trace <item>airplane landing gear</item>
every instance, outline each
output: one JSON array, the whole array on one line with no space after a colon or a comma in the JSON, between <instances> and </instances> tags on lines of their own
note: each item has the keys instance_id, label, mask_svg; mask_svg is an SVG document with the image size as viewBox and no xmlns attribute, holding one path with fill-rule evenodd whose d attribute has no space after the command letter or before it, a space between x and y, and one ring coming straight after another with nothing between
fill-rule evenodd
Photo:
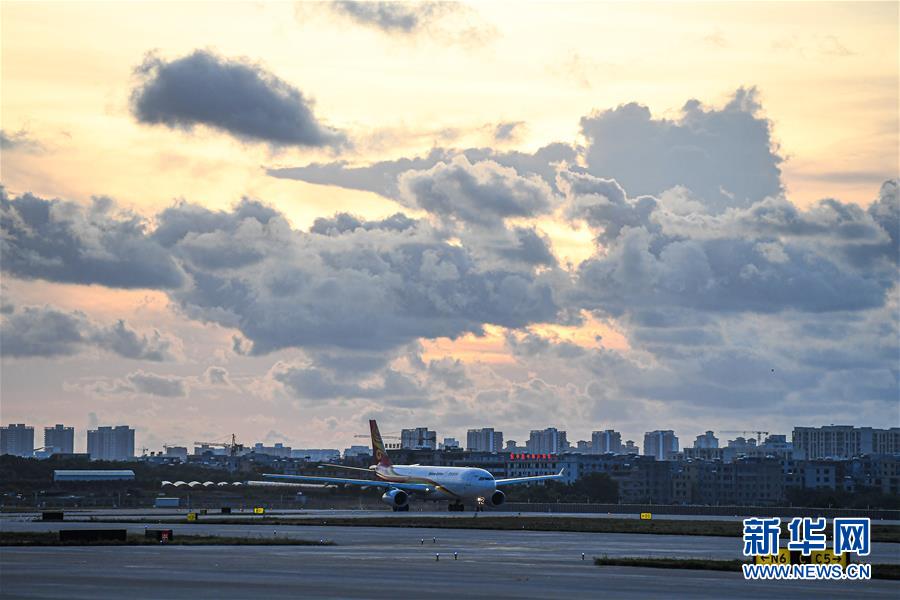
<instances>
[{"instance_id":1,"label":"airplane landing gear","mask_svg":"<svg viewBox=\"0 0 900 600\"><path fill-rule=\"evenodd\" d=\"M410 507L407 503L407 505L399 507L396 506L392 508L394 512L408 512L410 509Z\"/></svg>"},{"instance_id":2,"label":"airplane landing gear","mask_svg":"<svg viewBox=\"0 0 900 600\"><path fill-rule=\"evenodd\" d=\"M463 504L458 502L454 502L456 503L452 503L448 504L448 511L453 512L462 512L466 509L465 508Z\"/></svg>"}]
</instances>

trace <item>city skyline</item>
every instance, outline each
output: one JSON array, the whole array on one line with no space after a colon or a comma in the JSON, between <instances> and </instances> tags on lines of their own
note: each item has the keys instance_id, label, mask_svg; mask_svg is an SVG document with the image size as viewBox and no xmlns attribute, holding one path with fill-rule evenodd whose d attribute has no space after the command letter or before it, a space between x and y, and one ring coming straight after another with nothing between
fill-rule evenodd
<instances>
[{"instance_id":1,"label":"city skyline","mask_svg":"<svg viewBox=\"0 0 900 600\"><path fill-rule=\"evenodd\" d=\"M569 432L572 444L610 426L640 445L646 432L666 427L686 442L708 429L787 431L787 424L900 424L900 330L898 154L898 4L890 3L564 4L449 3L432 12L411 4L400 22L347 11L343 3L27 3L3 3L2 72L0 387L2 422L74 425L76 447L85 448L85 432L102 424L132 424L137 447L226 438L343 448L373 418L387 429L425 425L462 442L468 427L493 427L521 443L536 425Z\"/></svg>"},{"instance_id":2,"label":"city skyline","mask_svg":"<svg viewBox=\"0 0 900 600\"><path fill-rule=\"evenodd\" d=\"M848 428L855 433L857 443L860 431L871 430L895 433L899 427L872 427L842 424L830 424L817 426L793 425L783 433L757 430L724 430L720 431L706 430L690 442L690 436L679 437L677 431L669 430L646 431L632 440L615 429L592 429L586 437L576 436L569 440L567 431L551 427L529 430L529 434L510 439L502 430L495 427L468 428L466 432L480 435L486 429L501 442L493 452L510 452L506 445L515 441L517 451L522 451L536 439L539 445L548 444L548 434L567 451L591 454L602 454L608 452L619 454L627 453L626 442L633 443L638 455L657 456L657 460L668 460L668 456L688 448L696 449L725 448L735 443L737 447L763 445L771 441L800 435L807 439L812 435L819 445L830 442L816 432ZM226 446L231 442L231 437L213 440L171 441L158 448L144 447L133 434L140 429L130 424L107 424L84 431L85 442L81 448L75 440L74 453L90 453L87 434L105 430L129 429L131 437L129 443L135 457L142 456L139 451L160 452L170 448L187 448L189 453L198 448L204 448L210 443ZM420 449L443 450L443 444L437 444L438 436L445 441L457 439L425 426L401 427L396 435L386 430L386 437L402 441L387 445L389 449ZM262 447L300 450L314 446L289 440L267 443L238 437L234 440L247 451ZM334 449L354 450L370 446L353 443L352 439L366 436L359 434L352 437L349 443L336 444ZM43 426L27 423L1 425L5 435L8 427L29 429L33 432ZM618 450L607 449L599 440L618 435ZM60 426L70 431L74 427L56 423L54 427L43 427L45 440L50 432L60 433ZM416 443L425 431L432 435L433 445ZM545 447L527 450L540 454L556 454ZM665 452L660 450L663 435L669 435ZM469 450L468 444L454 447L460 450ZM473 448L475 452L491 452L483 448ZM646 444L649 437L654 438L650 447ZM585 449L579 449L579 444L587 443ZM0 454L5 453L4 446L0 446ZM34 441L35 450L40 449ZM75 426L76 439L78 430Z\"/></svg>"}]
</instances>

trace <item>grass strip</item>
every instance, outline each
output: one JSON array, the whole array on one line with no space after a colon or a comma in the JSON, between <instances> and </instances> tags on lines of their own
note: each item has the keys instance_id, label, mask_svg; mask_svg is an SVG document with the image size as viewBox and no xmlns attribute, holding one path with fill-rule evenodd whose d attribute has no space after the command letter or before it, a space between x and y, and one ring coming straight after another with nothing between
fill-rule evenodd
<instances>
[{"instance_id":1,"label":"grass strip","mask_svg":"<svg viewBox=\"0 0 900 600\"><path fill-rule=\"evenodd\" d=\"M0 546L18 547L27 546L156 546L164 544L157 540L140 535L129 534L126 541L60 541L58 532L0 532ZM169 541L164 543L170 545L196 545L200 546L215 545L250 546L310 546L335 545L332 541L326 541L298 539L283 537L243 537L227 536L183 535L178 533Z\"/></svg>"},{"instance_id":2,"label":"grass strip","mask_svg":"<svg viewBox=\"0 0 900 600\"><path fill-rule=\"evenodd\" d=\"M200 516L199 521L218 524L262 524L308 526L394 527L499 530L521 530L595 533L626 533L731 537L742 538L743 524L737 521L698 521L657 519L649 520L607 518L484 516L473 518L411 517L374 517L286 518L264 517L239 519ZM872 542L900 542L900 525L872 525ZM148 523L161 523L154 519L137 519L129 522ZM782 535L787 537L788 533L784 523Z\"/></svg>"},{"instance_id":3,"label":"grass strip","mask_svg":"<svg viewBox=\"0 0 900 600\"><path fill-rule=\"evenodd\" d=\"M740 560L726 560L704 559L636 557L613 557L603 556L594 558L594 564L600 566L616 566L673 569L702 570L737 572L741 572L741 565L746 563ZM872 579L900 580L900 564L872 564Z\"/></svg>"}]
</instances>

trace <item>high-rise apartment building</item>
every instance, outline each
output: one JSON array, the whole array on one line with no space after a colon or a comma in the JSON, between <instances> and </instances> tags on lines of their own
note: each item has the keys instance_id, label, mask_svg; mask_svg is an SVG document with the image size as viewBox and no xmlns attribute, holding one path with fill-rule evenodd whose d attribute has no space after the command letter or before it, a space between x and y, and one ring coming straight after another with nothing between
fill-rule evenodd
<instances>
[{"instance_id":1,"label":"high-rise apartment building","mask_svg":"<svg viewBox=\"0 0 900 600\"><path fill-rule=\"evenodd\" d=\"M900 428L878 429L867 427L856 427L845 425L831 425L820 427L795 427L792 436L793 446L798 455L810 460L824 458L841 459L870 454L889 454L900 453Z\"/></svg>"},{"instance_id":2,"label":"high-rise apartment building","mask_svg":"<svg viewBox=\"0 0 900 600\"><path fill-rule=\"evenodd\" d=\"M74 427L65 427L63 424L57 424L53 427L44 427L44 447L47 452L53 454L60 454L58 453L69 454L74 453Z\"/></svg>"},{"instance_id":3,"label":"high-rise apartment building","mask_svg":"<svg viewBox=\"0 0 900 600\"><path fill-rule=\"evenodd\" d=\"M619 454L623 453L623 447L620 433L610 429L610 430L592 432L591 449L591 453L596 454L603 454L610 453Z\"/></svg>"},{"instance_id":4,"label":"high-rise apartment building","mask_svg":"<svg viewBox=\"0 0 900 600\"><path fill-rule=\"evenodd\" d=\"M718 440L712 431L707 431L703 435L696 436L693 448L713 449L719 447L719 442Z\"/></svg>"},{"instance_id":5,"label":"high-rise apartment building","mask_svg":"<svg viewBox=\"0 0 900 600\"><path fill-rule=\"evenodd\" d=\"M0 454L7 454L24 457L31 457L34 453L34 431L33 427L22 424L11 424L6 427L0 427Z\"/></svg>"},{"instance_id":6,"label":"high-rise apartment building","mask_svg":"<svg viewBox=\"0 0 900 600\"><path fill-rule=\"evenodd\" d=\"M92 460L129 460L134 458L134 429L124 425L112 427L108 426L99 427L95 430L87 430L87 450Z\"/></svg>"},{"instance_id":7,"label":"high-rise apartment building","mask_svg":"<svg viewBox=\"0 0 900 600\"><path fill-rule=\"evenodd\" d=\"M406 449L424 449L433 450L437 449L437 439L436 432L430 430L426 427L419 427L412 429L405 429L401 430L401 448Z\"/></svg>"},{"instance_id":8,"label":"high-rise apartment building","mask_svg":"<svg viewBox=\"0 0 900 600\"><path fill-rule=\"evenodd\" d=\"M468 430L466 448L469 451L486 452L499 452L503 450L503 433L490 428L483 428L479 429L472 429Z\"/></svg>"},{"instance_id":9,"label":"high-rise apartment building","mask_svg":"<svg viewBox=\"0 0 900 600\"><path fill-rule=\"evenodd\" d=\"M644 456L654 456L657 461L663 461L672 460L679 451L679 446L678 439L672 430L655 430L657 431L647 432L644 437L643 452Z\"/></svg>"},{"instance_id":10,"label":"high-rise apartment building","mask_svg":"<svg viewBox=\"0 0 900 600\"><path fill-rule=\"evenodd\" d=\"M569 449L569 444L566 438L567 433L551 427L543 430L531 430L530 437L526 444L527 451L531 453L540 453L559 454Z\"/></svg>"}]
</instances>

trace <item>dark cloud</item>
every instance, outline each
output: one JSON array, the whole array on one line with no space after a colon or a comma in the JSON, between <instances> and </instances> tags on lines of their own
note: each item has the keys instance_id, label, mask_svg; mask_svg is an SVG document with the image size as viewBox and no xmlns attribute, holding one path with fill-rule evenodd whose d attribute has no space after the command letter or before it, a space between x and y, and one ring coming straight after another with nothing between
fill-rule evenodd
<instances>
[{"instance_id":1,"label":"dark cloud","mask_svg":"<svg viewBox=\"0 0 900 600\"><path fill-rule=\"evenodd\" d=\"M161 361L171 359L171 341L162 337L158 331L154 331L150 336L139 334L133 330L129 329L123 320L120 320L110 327L95 328L89 340L98 347L105 349L125 358L140 360Z\"/></svg>"},{"instance_id":2,"label":"dark cloud","mask_svg":"<svg viewBox=\"0 0 900 600\"><path fill-rule=\"evenodd\" d=\"M785 260L773 261L751 241L739 239L665 240L652 235L642 228L627 228L604 257L587 260L579 267L580 293L587 307L601 310L617 316L634 308L670 306L716 311L776 312L789 309L818 312L872 308L882 305L886 290L882 282L850 269L843 269L826 255L806 246L787 246L783 248Z\"/></svg>"},{"instance_id":3,"label":"dark cloud","mask_svg":"<svg viewBox=\"0 0 900 600\"><path fill-rule=\"evenodd\" d=\"M300 90L256 64L244 60L228 59L204 50L197 50L186 56L168 62L151 53L135 71L140 81L131 94L132 112L141 123L191 130L195 125L204 125L230 134L243 141L264 142L274 147L290 146L313 147L331 146L338 147L346 143L346 137L341 133L322 124L313 113L312 102Z\"/></svg>"},{"instance_id":4,"label":"dark cloud","mask_svg":"<svg viewBox=\"0 0 900 600\"><path fill-rule=\"evenodd\" d=\"M83 316L70 314L47 308L28 307L21 311L5 317L0 324L0 338L4 355L15 357L50 357L71 355L77 353L86 340L82 332L84 321Z\"/></svg>"},{"instance_id":5,"label":"dark cloud","mask_svg":"<svg viewBox=\"0 0 900 600\"><path fill-rule=\"evenodd\" d=\"M405 202L443 219L484 226L493 226L510 217L532 217L548 212L552 205L552 189L537 176L521 176L513 169L488 160L472 164L463 156L458 156L448 163L441 162L426 171L408 171L400 177L399 186Z\"/></svg>"},{"instance_id":6,"label":"dark cloud","mask_svg":"<svg viewBox=\"0 0 900 600\"><path fill-rule=\"evenodd\" d=\"M295 366L279 364L271 371L274 380L284 385L295 397L318 401L324 401L344 399L377 399L389 405L400 405L412 402L424 402L428 393L410 376L390 368L384 369L375 376L361 382L357 380L349 379L334 371L315 367Z\"/></svg>"},{"instance_id":7,"label":"dark cloud","mask_svg":"<svg viewBox=\"0 0 900 600\"><path fill-rule=\"evenodd\" d=\"M89 208L75 203L56 200L45 200L27 193L12 199L0 188L0 222L3 234L0 238L3 271L24 279L42 279L64 283L97 284L120 288L172 288L183 284L183 274L169 253L146 235L147 223L132 213L113 210L112 200L97 197Z\"/></svg>"},{"instance_id":8,"label":"dark cloud","mask_svg":"<svg viewBox=\"0 0 900 600\"><path fill-rule=\"evenodd\" d=\"M634 102L581 118L581 130L588 142L584 158L589 172L598 176L615 178L623 187L636 196L660 193L675 186L685 186L698 196L711 210L720 211L731 206L745 207L766 197L780 194L783 189L780 179L780 157L771 136L771 123L758 115L761 109L755 88L740 88L722 109L706 108L696 99L686 103L678 120L654 119L646 106Z\"/></svg>"},{"instance_id":9,"label":"dark cloud","mask_svg":"<svg viewBox=\"0 0 900 600\"><path fill-rule=\"evenodd\" d=\"M164 376L141 371L137 371L128 375L126 379L133 389L134 392L164 397L184 397L187 393L187 387L182 379L174 376Z\"/></svg>"},{"instance_id":10,"label":"dark cloud","mask_svg":"<svg viewBox=\"0 0 900 600\"><path fill-rule=\"evenodd\" d=\"M451 389L458 390L472 387L473 383L466 370L466 365L459 360L448 357L429 361L427 368L427 372L429 377L441 383Z\"/></svg>"},{"instance_id":11,"label":"dark cloud","mask_svg":"<svg viewBox=\"0 0 900 600\"><path fill-rule=\"evenodd\" d=\"M651 223L649 217L657 207L658 201L649 195L636 198L626 198L625 190L615 180L598 178L589 174L561 171L558 178L559 184L569 198L566 208L566 216L571 219L582 219L592 228L600 231L599 239L605 243L617 238L623 227L643 227L650 230L656 230L656 225Z\"/></svg>"},{"instance_id":12,"label":"dark cloud","mask_svg":"<svg viewBox=\"0 0 900 600\"><path fill-rule=\"evenodd\" d=\"M235 205L232 211L215 211L197 205L181 202L161 212L157 218L158 226L150 237L161 245L170 249L173 254L194 267L208 270L229 269L250 266L260 262L268 254L276 253L289 243L290 227L282 214L259 202L245 198Z\"/></svg>"},{"instance_id":13,"label":"dark cloud","mask_svg":"<svg viewBox=\"0 0 900 600\"><path fill-rule=\"evenodd\" d=\"M205 371L204 378L206 382L212 385L230 385L229 373L224 367L211 366Z\"/></svg>"},{"instance_id":14,"label":"dark cloud","mask_svg":"<svg viewBox=\"0 0 900 600\"><path fill-rule=\"evenodd\" d=\"M523 332L508 332L505 339L507 345L514 355L519 356L532 357L547 354L551 354L556 357L564 359L572 359L582 356L586 353L586 349L572 342L546 337L531 331Z\"/></svg>"},{"instance_id":15,"label":"dark cloud","mask_svg":"<svg viewBox=\"0 0 900 600\"><path fill-rule=\"evenodd\" d=\"M512 261L518 261L528 265L557 266L557 261L552 250L552 246L549 238L541 234L533 227L517 227L512 230L515 240L510 244L499 247L495 250L499 255Z\"/></svg>"},{"instance_id":16,"label":"dark cloud","mask_svg":"<svg viewBox=\"0 0 900 600\"><path fill-rule=\"evenodd\" d=\"M285 347L334 348L365 350L398 348L418 338L455 337L468 332L480 332L485 323L511 326L554 319L558 310L550 274L536 274L534 265L497 259L483 263L467 249L450 243L430 226L399 216L371 223L345 214L315 224L310 234L291 229L282 215L276 216L244 201L225 215L183 203L166 210L158 219L160 226L150 237L166 247L190 276L190 283L170 295L187 316L239 329L257 355ZM546 258L532 237L537 234L526 231L517 242L525 257Z\"/></svg>"},{"instance_id":17,"label":"dark cloud","mask_svg":"<svg viewBox=\"0 0 900 600\"><path fill-rule=\"evenodd\" d=\"M9 151L21 151L31 153L39 153L44 151L44 145L33 137L29 132L23 129L16 132L8 132L0 128L0 150Z\"/></svg>"},{"instance_id":18,"label":"dark cloud","mask_svg":"<svg viewBox=\"0 0 900 600\"><path fill-rule=\"evenodd\" d=\"M354 231L358 229L369 230L378 229L399 232L407 230L417 225L417 221L408 217L402 213L396 213L386 219L367 221L347 213L338 213L331 217L320 217L315 220L309 232L324 235L335 236Z\"/></svg>"},{"instance_id":19,"label":"dark cloud","mask_svg":"<svg viewBox=\"0 0 900 600\"><path fill-rule=\"evenodd\" d=\"M149 335L137 333L120 320L111 326L104 326L92 321L80 312L65 312L46 306L42 307L26 307L19 311L9 311L0 322L0 338L4 355L14 357L52 357L73 355L88 347L95 347L128 359L154 361L170 360L172 341L156 331Z\"/></svg>"},{"instance_id":20,"label":"dark cloud","mask_svg":"<svg viewBox=\"0 0 900 600\"><path fill-rule=\"evenodd\" d=\"M563 162L573 162L577 155L576 149L567 144L555 143L543 147L532 153L515 151L499 152L489 148L472 148L461 150L435 148L425 156L377 162L367 166L354 167L343 161L328 163L314 163L301 167L268 169L266 173L274 177L299 180L322 185L333 185L350 189L371 191L389 198L397 198L400 194L398 183L400 175L411 170L422 171L431 169L439 163L451 163L456 156L463 156L472 164L487 160L515 170L522 177L537 175L551 186L556 186L556 164Z\"/></svg>"},{"instance_id":21,"label":"dark cloud","mask_svg":"<svg viewBox=\"0 0 900 600\"><path fill-rule=\"evenodd\" d=\"M898 248L890 233L900 227L897 209L896 187L889 183L883 187L880 199L867 211L855 205L825 199L804 212L783 198L765 198L744 209L734 207L720 214L709 214L703 205L684 212L684 204L673 211L666 201L650 197L628 198L618 182L581 174L560 173L560 181L567 193L566 210L570 217L584 219L598 234L598 239L604 246L603 254L583 262L579 267L580 295L586 306L618 315L636 310L671 307L711 311L777 312L784 310L819 312L866 309L882 306L887 290L894 284Z\"/></svg>"},{"instance_id":22,"label":"dark cloud","mask_svg":"<svg viewBox=\"0 0 900 600\"><path fill-rule=\"evenodd\" d=\"M659 195L672 188L683 187L710 212L719 213L731 207L745 208L769 196L779 196L783 191L780 176L781 159L771 133L771 123L760 115L761 108L755 88L740 88L722 108L706 107L696 100L690 100L682 107L680 119L655 119L645 105L630 103L608 110L595 112L581 119L581 131L587 142L585 149L566 143L549 144L532 154L471 148L465 150L436 148L426 156L378 162L368 166L350 166L347 162L315 163L301 167L270 169L266 172L272 176L375 192L390 198L398 198L398 181L404 172L428 170L440 163L448 163L462 154L473 165L489 160L514 169L521 176L538 175L556 190L558 164L567 163L572 171L585 172L597 178L613 179L635 196ZM496 132L514 131L514 124L500 124ZM578 168L572 166L579 162L585 166Z\"/></svg>"},{"instance_id":23,"label":"dark cloud","mask_svg":"<svg viewBox=\"0 0 900 600\"><path fill-rule=\"evenodd\" d=\"M515 121L511 122L504 122L497 125L494 131L494 140L500 142L511 141L517 137L517 130L521 129L524 125L524 121Z\"/></svg>"},{"instance_id":24,"label":"dark cloud","mask_svg":"<svg viewBox=\"0 0 900 600\"><path fill-rule=\"evenodd\" d=\"M459 8L459 2L417 2L367 1L337 0L326 3L330 9L335 13L349 18L360 25L373 27L388 33L415 33L437 18Z\"/></svg>"}]
</instances>

